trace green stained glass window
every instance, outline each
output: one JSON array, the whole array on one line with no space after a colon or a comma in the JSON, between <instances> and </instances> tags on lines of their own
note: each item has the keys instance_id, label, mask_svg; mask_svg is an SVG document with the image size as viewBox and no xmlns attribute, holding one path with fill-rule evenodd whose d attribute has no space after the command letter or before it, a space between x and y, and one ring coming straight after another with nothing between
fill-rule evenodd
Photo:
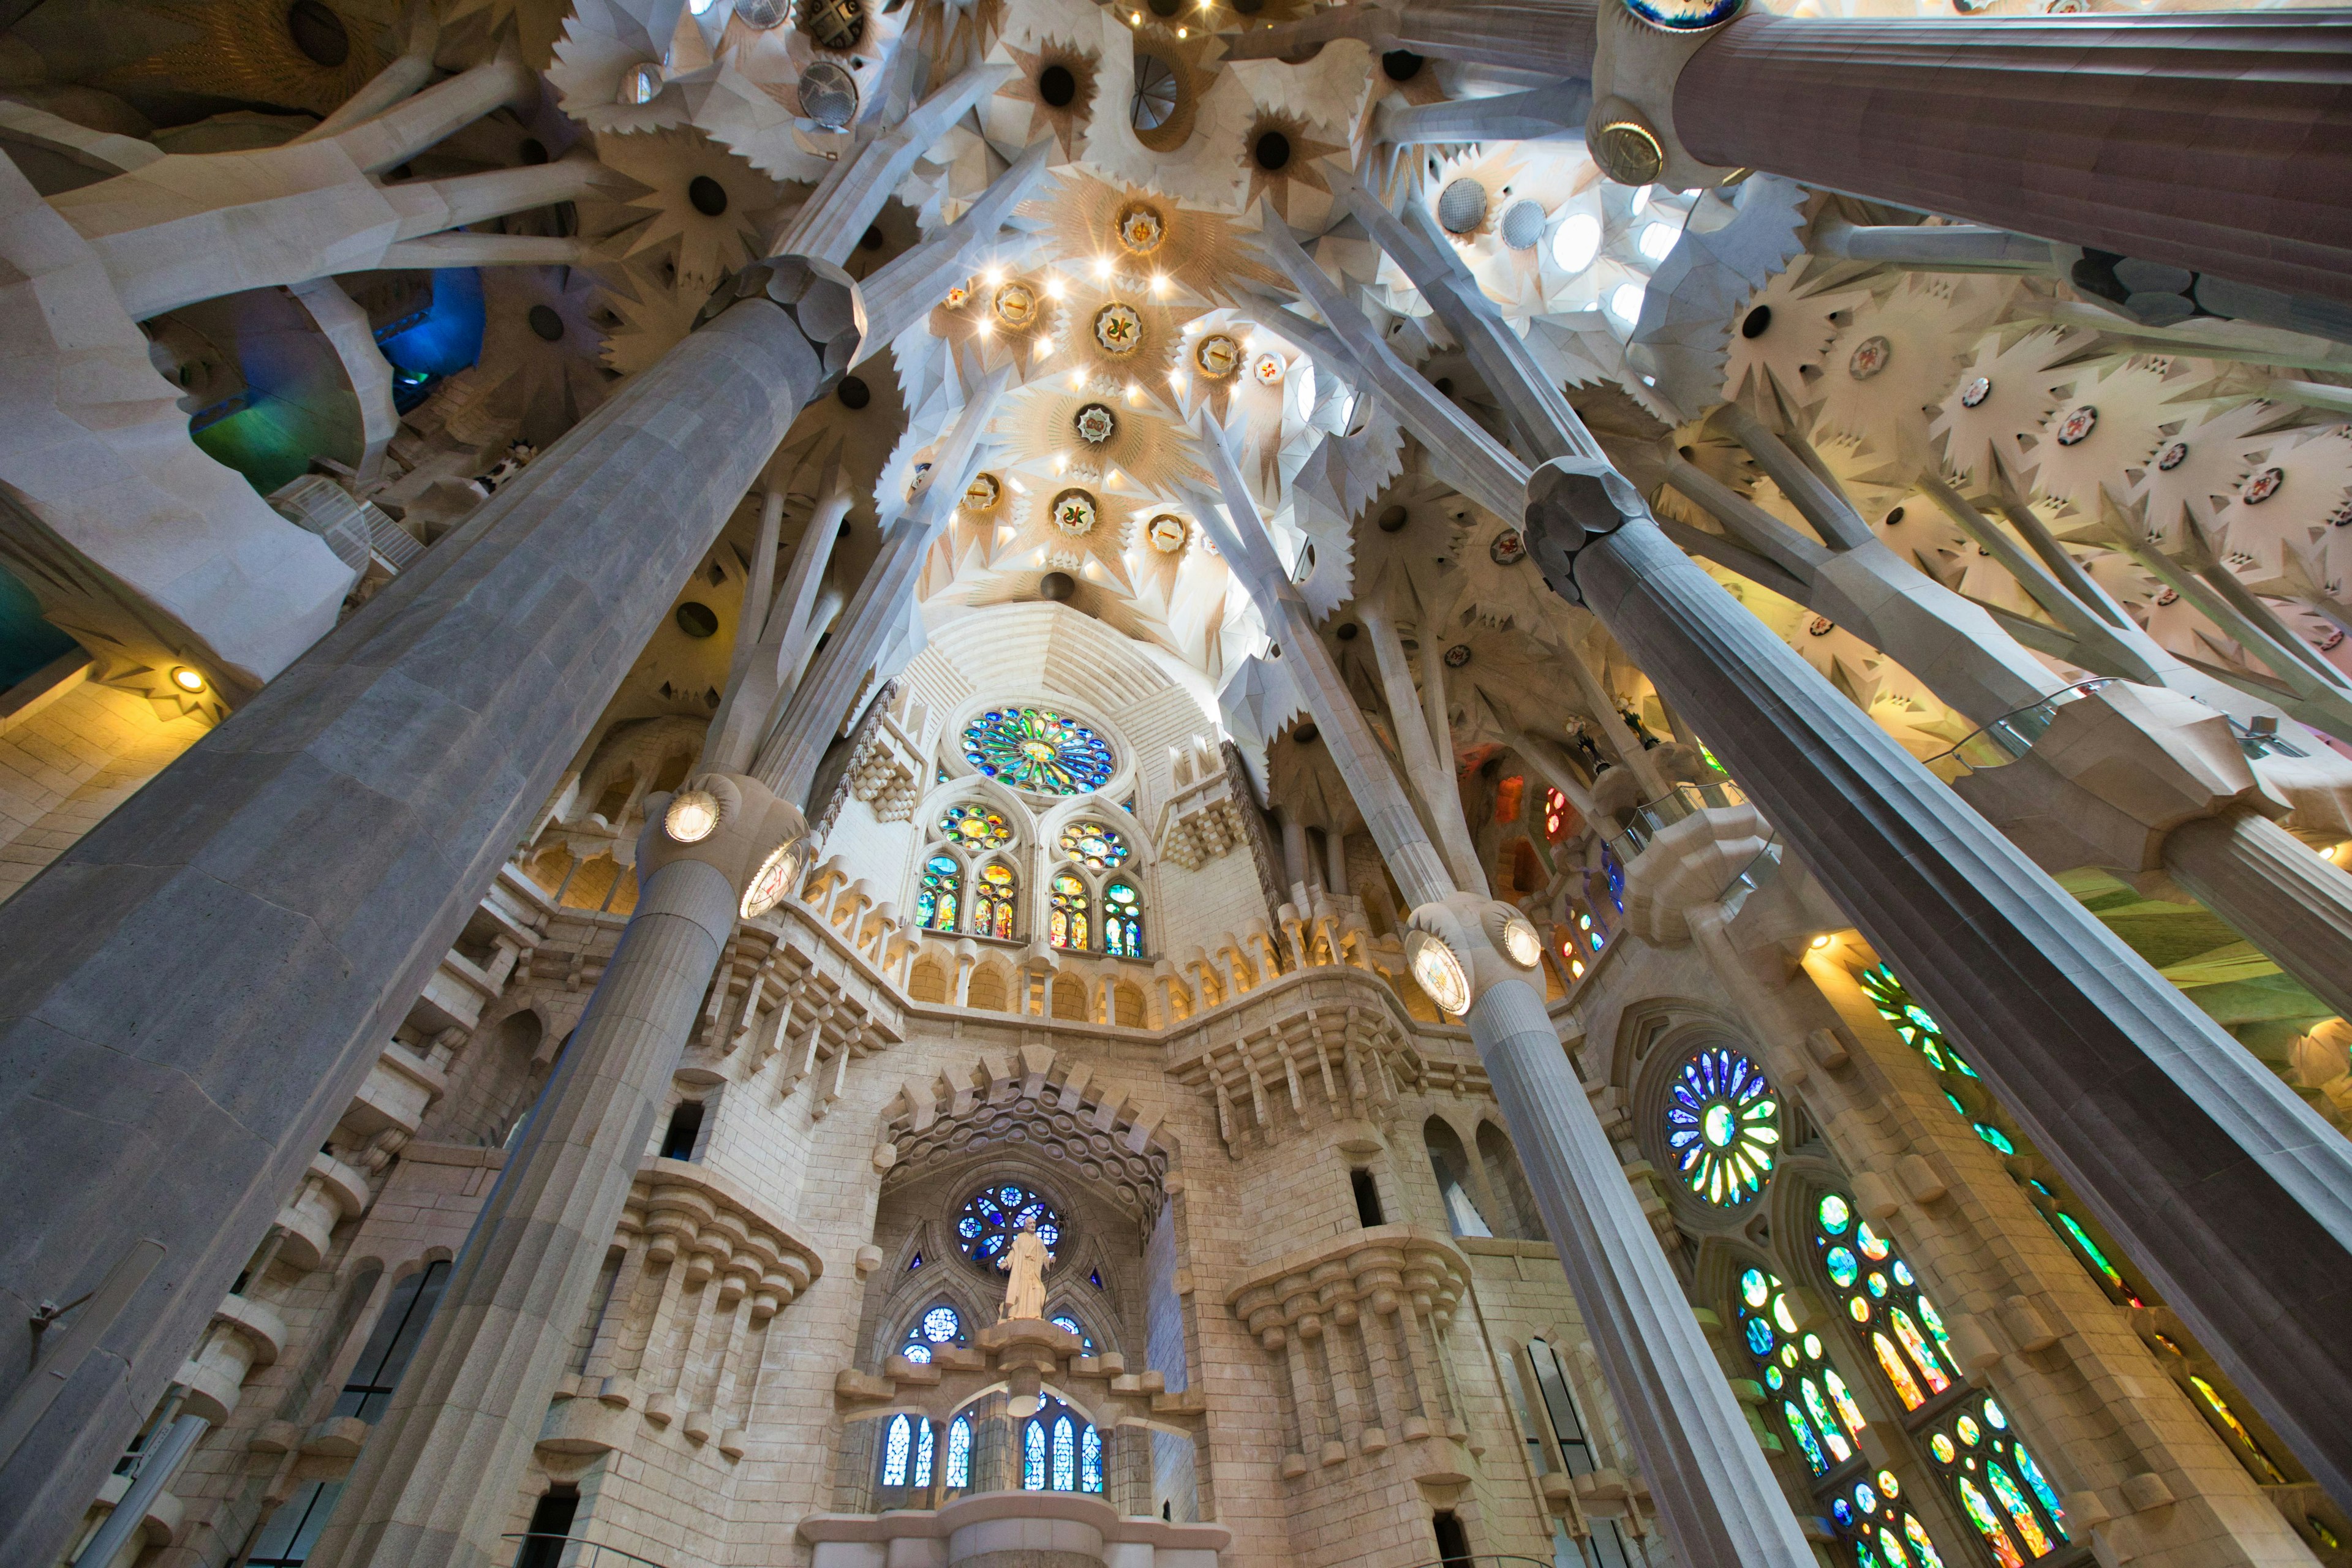
<instances>
[{"instance_id":1,"label":"green stained glass window","mask_svg":"<svg viewBox=\"0 0 2352 1568\"><path fill-rule=\"evenodd\" d=\"M924 929L949 931L957 930L961 869L960 863L950 855L935 855L926 861L920 882L916 912L917 924Z\"/></svg>"},{"instance_id":2,"label":"green stained glass window","mask_svg":"<svg viewBox=\"0 0 2352 1568\"><path fill-rule=\"evenodd\" d=\"M989 850L1002 847L1012 841L1013 830L1002 813L982 804L967 802L950 807L939 821L938 829L940 836L976 850Z\"/></svg>"},{"instance_id":3,"label":"green stained glass window","mask_svg":"<svg viewBox=\"0 0 2352 1568\"><path fill-rule=\"evenodd\" d=\"M1088 947L1090 930L1090 901L1085 883L1075 875L1066 872L1055 875L1050 885L1049 936L1053 948L1082 952Z\"/></svg>"},{"instance_id":4,"label":"green stained glass window","mask_svg":"<svg viewBox=\"0 0 2352 1568\"><path fill-rule=\"evenodd\" d=\"M1144 955L1142 903L1135 889L1126 882L1113 882L1104 889L1102 916L1104 952L1114 955L1139 958Z\"/></svg>"},{"instance_id":5,"label":"green stained glass window","mask_svg":"<svg viewBox=\"0 0 2352 1568\"><path fill-rule=\"evenodd\" d=\"M1005 708L985 711L964 729L961 744L964 757L977 771L1017 789L1048 795L1073 795L1098 789L1109 782L1116 769L1108 742L1092 729L1068 716L1047 709Z\"/></svg>"},{"instance_id":6,"label":"green stained glass window","mask_svg":"<svg viewBox=\"0 0 2352 1568\"><path fill-rule=\"evenodd\" d=\"M1059 838L1059 847L1064 855L1097 870L1106 870L1119 865L1130 857L1129 847L1119 835L1102 823L1089 820L1076 822L1064 828Z\"/></svg>"}]
</instances>

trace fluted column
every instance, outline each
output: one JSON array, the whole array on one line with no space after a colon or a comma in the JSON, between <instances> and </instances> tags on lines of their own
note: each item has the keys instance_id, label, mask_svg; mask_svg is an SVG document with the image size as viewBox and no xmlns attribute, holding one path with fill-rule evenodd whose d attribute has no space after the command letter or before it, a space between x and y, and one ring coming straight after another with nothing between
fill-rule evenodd
<instances>
[{"instance_id":1,"label":"fluted column","mask_svg":"<svg viewBox=\"0 0 2352 1568\"><path fill-rule=\"evenodd\" d=\"M1585 534L1578 522L1564 558L1554 505L1598 520L1598 504L1553 500L1552 465L1530 485L1530 545L1555 587L1575 587L1679 709L1707 715L1709 743L1870 940L1969 1051L1988 1083L2333 1496L2352 1498L2352 1354L2340 1328L2352 1304L2352 1147L1983 820L1674 547L1613 474L1626 521Z\"/></svg>"},{"instance_id":2,"label":"fluted column","mask_svg":"<svg viewBox=\"0 0 2352 1568\"><path fill-rule=\"evenodd\" d=\"M2185 824L2167 835L2161 847L2164 867L2179 887L2242 932L2267 955L2339 1015L2352 1019L2352 875L2303 844L2276 822L2242 807Z\"/></svg>"},{"instance_id":3,"label":"fluted column","mask_svg":"<svg viewBox=\"0 0 2352 1568\"><path fill-rule=\"evenodd\" d=\"M1538 993L1496 952L1483 933L1486 912L1517 913L1455 889L1314 627L1311 614L1284 573L1221 432L1206 421L1198 428L1234 521L1228 529L1205 494L1198 511L1270 623L1341 775L1413 911L1416 927L1433 912L1452 928L1449 944L1478 977L1466 1023L1495 1085L1498 1103L1632 1435L1632 1446L1685 1562L1733 1568L1810 1568L1814 1561L1570 1063ZM1461 1406L1440 1384L1455 1422Z\"/></svg>"},{"instance_id":4,"label":"fluted column","mask_svg":"<svg viewBox=\"0 0 2352 1568\"><path fill-rule=\"evenodd\" d=\"M2297 294L2352 302L2352 10L1968 18L1790 18L1751 8L1696 49L1672 90L1674 132L1695 157L1712 165L1767 170L1819 186Z\"/></svg>"}]
</instances>

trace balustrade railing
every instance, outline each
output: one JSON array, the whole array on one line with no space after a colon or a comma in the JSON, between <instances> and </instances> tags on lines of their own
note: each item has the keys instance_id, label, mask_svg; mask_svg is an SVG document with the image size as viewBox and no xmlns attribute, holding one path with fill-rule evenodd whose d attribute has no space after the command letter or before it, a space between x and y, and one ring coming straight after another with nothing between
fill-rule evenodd
<instances>
[{"instance_id":1,"label":"balustrade railing","mask_svg":"<svg viewBox=\"0 0 2352 1568\"><path fill-rule=\"evenodd\" d=\"M1704 784L1678 783L1664 795L1633 807L1624 828L1607 841L1622 863L1630 864L1662 830L1703 810L1747 804L1747 796L1738 784L1726 775L1717 775Z\"/></svg>"}]
</instances>

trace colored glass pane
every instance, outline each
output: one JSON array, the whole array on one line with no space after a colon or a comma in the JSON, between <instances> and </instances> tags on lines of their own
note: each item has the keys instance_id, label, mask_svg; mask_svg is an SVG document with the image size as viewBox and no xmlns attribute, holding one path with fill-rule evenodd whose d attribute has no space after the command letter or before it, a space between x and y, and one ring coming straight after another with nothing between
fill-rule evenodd
<instances>
[{"instance_id":1,"label":"colored glass pane","mask_svg":"<svg viewBox=\"0 0 2352 1568\"><path fill-rule=\"evenodd\" d=\"M1142 909L1136 889L1124 882L1113 882L1106 888L1103 898L1103 936L1105 952L1117 956L1143 957Z\"/></svg>"},{"instance_id":2,"label":"colored glass pane","mask_svg":"<svg viewBox=\"0 0 2352 1568\"><path fill-rule=\"evenodd\" d=\"M1049 937L1053 948L1082 952L1087 947L1090 931L1090 900L1085 884L1076 876L1066 872L1055 875L1050 883Z\"/></svg>"},{"instance_id":3,"label":"colored glass pane","mask_svg":"<svg viewBox=\"0 0 2352 1568\"><path fill-rule=\"evenodd\" d=\"M1906 1513L1904 1517L1904 1530L1918 1558L1920 1568L1943 1568L1942 1561L1924 1527L1915 1516Z\"/></svg>"},{"instance_id":4,"label":"colored glass pane","mask_svg":"<svg viewBox=\"0 0 2352 1568\"><path fill-rule=\"evenodd\" d=\"M1894 1531L1882 1530L1877 1536L1878 1542L1884 1551L1890 1568L1912 1568L1899 1539Z\"/></svg>"},{"instance_id":5,"label":"colored glass pane","mask_svg":"<svg viewBox=\"0 0 2352 1568\"><path fill-rule=\"evenodd\" d=\"M1950 1044L1933 1017L1917 1005L1893 970L1883 964L1857 974L1856 981L1874 1006L1905 1041L1916 1048L1938 1070L1952 1069L1969 1077L1978 1076Z\"/></svg>"},{"instance_id":6,"label":"colored glass pane","mask_svg":"<svg viewBox=\"0 0 2352 1568\"><path fill-rule=\"evenodd\" d=\"M1041 1422L1033 1419L1025 1425L1024 1435L1023 1486L1025 1490L1044 1490L1046 1484L1046 1439L1045 1427Z\"/></svg>"},{"instance_id":7,"label":"colored glass pane","mask_svg":"<svg viewBox=\"0 0 2352 1568\"><path fill-rule=\"evenodd\" d=\"M1925 1403L1926 1397L1913 1373L1884 1332L1872 1335L1873 1349L1883 1371L1906 1409L1916 1409Z\"/></svg>"},{"instance_id":8,"label":"colored glass pane","mask_svg":"<svg viewBox=\"0 0 2352 1568\"><path fill-rule=\"evenodd\" d=\"M2017 1485L2003 1467L1998 1464L1987 1464L1986 1472L1988 1480L2023 1543L2028 1557L2040 1557L2053 1550L2053 1544Z\"/></svg>"},{"instance_id":9,"label":"colored glass pane","mask_svg":"<svg viewBox=\"0 0 2352 1568\"><path fill-rule=\"evenodd\" d=\"M925 929L951 931L957 928L961 872L961 863L949 855L931 856L925 863L917 904L917 924Z\"/></svg>"},{"instance_id":10,"label":"colored glass pane","mask_svg":"<svg viewBox=\"0 0 2352 1568\"><path fill-rule=\"evenodd\" d=\"M2062 1536L2065 1536L2064 1512L2056 1495L2028 1450L2021 1443L2012 1444L2011 1453L2025 1480Z\"/></svg>"},{"instance_id":11,"label":"colored glass pane","mask_svg":"<svg viewBox=\"0 0 2352 1568\"><path fill-rule=\"evenodd\" d=\"M1852 1456L1853 1449L1831 1412L1827 1400L1815 1382L1809 1378L1801 1381L1800 1387L1805 1408L1834 1461L1842 1464Z\"/></svg>"},{"instance_id":12,"label":"colored glass pane","mask_svg":"<svg viewBox=\"0 0 2352 1568\"><path fill-rule=\"evenodd\" d=\"M1052 1490L1064 1491L1076 1490L1076 1436L1073 1423L1066 1415L1055 1420L1052 1440Z\"/></svg>"},{"instance_id":13,"label":"colored glass pane","mask_svg":"<svg viewBox=\"0 0 2352 1568\"><path fill-rule=\"evenodd\" d=\"M943 1478L944 1485L952 1488L969 1487L970 1482L970 1458L971 1444L971 1426L968 1418L959 1415L950 1426Z\"/></svg>"},{"instance_id":14,"label":"colored glass pane","mask_svg":"<svg viewBox=\"0 0 2352 1568\"><path fill-rule=\"evenodd\" d=\"M1832 1400L1846 1426L1858 1436L1865 1424L1858 1405L1843 1381L1833 1369L1824 1373L1824 1381ZM1894 1488L1883 1484L1882 1488L1891 1496L1895 1494ZM1885 1477L1885 1480L1891 1480L1892 1477Z\"/></svg>"},{"instance_id":15,"label":"colored glass pane","mask_svg":"<svg viewBox=\"0 0 2352 1568\"><path fill-rule=\"evenodd\" d=\"M1746 1324L1746 1340L1751 1351L1759 1356L1769 1355L1772 1347L1774 1337L1770 1325L1762 1319L1749 1318Z\"/></svg>"},{"instance_id":16,"label":"colored glass pane","mask_svg":"<svg viewBox=\"0 0 2352 1568\"><path fill-rule=\"evenodd\" d=\"M1020 1186L1010 1184L987 1187L969 1199L957 1218L958 1243L968 1258L992 1270L1025 1222L1034 1221L1039 1237L1050 1250L1057 1247L1061 1237L1059 1215L1043 1197Z\"/></svg>"},{"instance_id":17,"label":"colored glass pane","mask_svg":"<svg viewBox=\"0 0 2352 1568\"><path fill-rule=\"evenodd\" d=\"M964 757L977 771L1015 788L1044 795L1070 795L1099 789L1109 782L1115 768L1108 742L1091 728L1067 716L1045 709L1009 708L987 711L966 726L961 744Z\"/></svg>"},{"instance_id":18,"label":"colored glass pane","mask_svg":"<svg viewBox=\"0 0 2352 1568\"><path fill-rule=\"evenodd\" d=\"M1002 812L980 803L965 802L950 807L940 818L938 826L940 835L974 849L984 851L1001 847L1012 841L1013 832Z\"/></svg>"},{"instance_id":19,"label":"colored glass pane","mask_svg":"<svg viewBox=\"0 0 2352 1568\"><path fill-rule=\"evenodd\" d=\"M2273 1479L2273 1484L2284 1484L2284 1479L2265 1451L2237 1416L2210 1383L2200 1376L2190 1374L2189 1381L2203 1401L2229 1431L2261 1464Z\"/></svg>"},{"instance_id":20,"label":"colored glass pane","mask_svg":"<svg viewBox=\"0 0 2352 1568\"><path fill-rule=\"evenodd\" d=\"M1717 1205L1744 1203L1757 1196L1770 1171L1779 1137L1776 1100L1761 1070L1747 1056L1727 1048L1704 1049L1685 1064L1673 1086L1665 1115L1667 1142L1685 1182L1699 1198Z\"/></svg>"},{"instance_id":21,"label":"colored glass pane","mask_svg":"<svg viewBox=\"0 0 2352 1568\"><path fill-rule=\"evenodd\" d=\"M1927 1344L1907 1313L1897 1307L1889 1314L1897 1337L1917 1363L1931 1391L1939 1394L1950 1385L1950 1380L1941 1367L1938 1357Z\"/></svg>"},{"instance_id":22,"label":"colored glass pane","mask_svg":"<svg viewBox=\"0 0 2352 1568\"><path fill-rule=\"evenodd\" d=\"M923 1337L933 1344L945 1343L954 1340L961 1331L960 1315L950 1307L942 1305L932 1308L923 1315L920 1325Z\"/></svg>"},{"instance_id":23,"label":"colored glass pane","mask_svg":"<svg viewBox=\"0 0 2352 1568\"><path fill-rule=\"evenodd\" d=\"M1081 1436L1080 1461L1080 1482L1082 1491L1100 1494L1104 1489L1101 1438L1096 1427L1089 1424L1083 1430Z\"/></svg>"},{"instance_id":24,"label":"colored glass pane","mask_svg":"<svg viewBox=\"0 0 2352 1568\"><path fill-rule=\"evenodd\" d=\"M1842 1289L1850 1287L1858 1276L1858 1264L1851 1248L1841 1246L1831 1248L1825 1256L1825 1267L1833 1283Z\"/></svg>"},{"instance_id":25,"label":"colored glass pane","mask_svg":"<svg viewBox=\"0 0 2352 1568\"><path fill-rule=\"evenodd\" d=\"M1017 881L1012 869L1000 863L992 863L981 868L972 893L972 931L1009 940L1013 934Z\"/></svg>"},{"instance_id":26,"label":"colored glass pane","mask_svg":"<svg viewBox=\"0 0 2352 1568\"><path fill-rule=\"evenodd\" d=\"M1832 1194L1822 1196L1817 1207L1817 1218L1822 1229L1830 1236L1842 1236L1851 1222L1852 1211L1848 1202L1839 1194Z\"/></svg>"},{"instance_id":27,"label":"colored glass pane","mask_svg":"<svg viewBox=\"0 0 2352 1568\"><path fill-rule=\"evenodd\" d=\"M1749 1268L1741 1275L1741 1294L1746 1304L1752 1308L1762 1308L1769 1299L1769 1288L1766 1277L1760 1270Z\"/></svg>"},{"instance_id":28,"label":"colored glass pane","mask_svg":"<svg viewBox=\"0 0 2352 1568\"><path fill-rule=\"evenodd\" d=\"M1058 840L1062 854L1097 870L1108 869L1129 859L1130 850L1119 834L1099 822L1088 820L1073 823L1063 829Z\"/></svg>"},{"instance_id":29,"label":"colored glass pane","mask_svg":"<svg viewBox=\"0 0 2352 1568\"><path fill-rule=\"evenodd\" d=\"M1829 1468L1828 1461L1805 1418L1794 1403L1784 1401L1782 1407L1788 1426L1797 1441L1812 1473L1817 1475L1825 1473Z\"/></svg>"},{"instance_id":30,"label":"colored glass pane","mask_svg":"<svg viewBox=\"0 0 2352 1568\"><path fill-rule=\"evenodd\" d=\"M2123 1278L2081 1225L2070 1215L2062 1210L2054 1215L2056 1223L2109 1284L2119 1290L2126 1287Z\"/></svg>"},{"instance_id":31,"label":"colored glass pane","mask_svg":"<svg viewBox=\"0 0 2352 1568\"><path fill-rule=\"evenodd\" d=\"M891 1418L887 1429L881 1484L887 1487L899 1487L907 1484L911 1442L911 1422L906 1415L899 1415Z\"/></svg>"},{"instance_id":32,"label":"colored glass pane","mask_svg":"<svg viewBox=\"0 0 2352 1568\"><path fill-rule=\"evenodd\" d=\"M915 1342L903 1346L899 1353L910 1362L919 1364L929 1364L933 1359L930 1347L919 1342Z\"/></svg>"},{"instance_id":33,"label":"colored glass pane","mask_svg":"<svg viewBox=\"0 0 2352 1568\"><path fill-rule=\"evenodd\" d=\"M912 1486L921 1488L930 1485L934 1457L934 1431L929 1420L919 1422Z\"/></svg>"},{"instance_id":34,"label":"colored glass pane","mask_svg":"<svg viewBox=\"0 0 2352 1568\"><path fill-rule=\"evenodd\" d=\"M1885 1260L1889 1255L1890 1248L1888 1243L1875 1233L1865 1221L1857 1227L1856 1242L1864 1257L1874 1262Z\"/></svg>"},{"instance_id":35,"label":"colored glass pane","mask_svg":"<svg viewBox=\"0 0 2352 1568\"><path fill-rule=\"evenodd\" d=\"M2022 1568L2023 1558L1993 1512L1988 1500L1972 1481L1964 1477L1958 1479L1958 1488L1964 1508L1971 1522L1983 1535L2002 1568Z\"/></svg>"}]
</instances>

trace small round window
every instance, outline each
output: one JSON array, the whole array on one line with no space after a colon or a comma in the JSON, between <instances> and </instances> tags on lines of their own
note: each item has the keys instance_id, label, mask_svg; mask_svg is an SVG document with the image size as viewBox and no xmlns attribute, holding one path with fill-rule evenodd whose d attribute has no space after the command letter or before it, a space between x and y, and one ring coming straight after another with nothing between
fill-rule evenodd
<instances>
[{"instance_id":1,"label":"small round window","mask_svg":"<svg viewBox=\"0 0 2352 1568\"><path fill-rule=\"evenodd\" d=\"M966 1202L957 1220L958 1241L962 1252L973 1263L992 1269L1009 1249L1013 1236L1034 1220L1039 1237L1049 1249L1057 1249L1061 1232L1060 1215L1042 1196L1018 1184L1003 1184L983 1188Z\"/></svg>"}]
</instances>

